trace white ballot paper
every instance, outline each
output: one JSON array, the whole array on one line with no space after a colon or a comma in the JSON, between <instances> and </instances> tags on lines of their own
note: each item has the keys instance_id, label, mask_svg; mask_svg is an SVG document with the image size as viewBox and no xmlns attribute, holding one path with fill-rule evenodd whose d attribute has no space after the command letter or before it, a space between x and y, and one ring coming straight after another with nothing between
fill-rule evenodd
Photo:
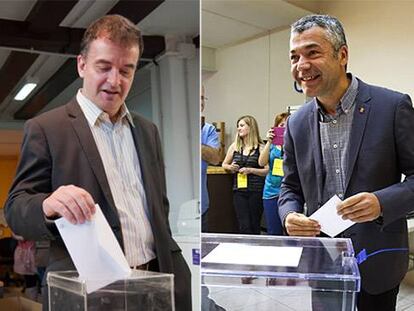
<instances>
[{"instance_id":1,"label":"white ballot paper","mask_svg":"<svg viewBox=\"0 0 414 311\"><path fill-rule=\"evenodd\" d=\"M342 217L337 214L337 210L336 208L337 204L341 202L340 198L336 195L335 195L329 200L321 207L314 213L308 218L312 219L317 220L321 226L321 231L330 236L330 237L334 237L353 225L356 223L348 219L343 221Z\"/></svg>"},{"instance_id":2,"label":"white ballot paper","mask_svg":"<svg viewBox=\"0 0 414 311\"><path fill-rule=\"evenodd\" d=\"M116 238L101 210L98 204L96 204L96 212L93 216L91 221L88 221L83 224L79 224L73 225L65 219L63 217L55 221L57 227L78 272L80 279L85 280L87 294L95 291L115 281L126 278L132 273L128 263Z\"/></svg>"},{"instance_id":3,"label":"white ballot paper","mask_svg":"<svg viewBox=\"0 0 414 311\"><path fill-rule=\"evenodd\" d=\"M201 260L205 263L241 264L250 265L284 266L285 267L298 267L302 252L302 247L291 247L269 246L262 246L250 245L235 243L221 243Z\"/></svg>"}]
</instances>

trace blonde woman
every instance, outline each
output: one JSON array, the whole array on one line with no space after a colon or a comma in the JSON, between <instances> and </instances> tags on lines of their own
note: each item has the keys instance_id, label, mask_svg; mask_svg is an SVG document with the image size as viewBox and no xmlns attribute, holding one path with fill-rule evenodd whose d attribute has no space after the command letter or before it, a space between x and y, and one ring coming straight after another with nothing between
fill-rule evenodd
<instances>
[{"instance_id":1,"label":"blonde woman","mask_svg":"<svg viewBox=\"0 0 414 311\"><path fill-rule=\"evenodd\" d=\"M260 153L263 148L263 143L260 137L257 122L254 117L247 115L240 117L237 121L237 132L235 140L230 146L223 162L222 167L228 171L234 173L233 194L233 201L239 225L239 231L243 234L260 234L260 222L263 210L262 195L264 183L264 178L268 171L268 166L263 167L259 166L258 161Z\"/></svg>"},{"instance_id":2,"label":"blonde woman","mask_svg":"<svg viewBox=\"0 0 414 311\"><path fill-rule=\"evenodd\" d=\"M265 220L266 220L267 232L270 235L282 235L283 233L282 226L278 210L278 200L281 182L283 177L282 162L283 156L282 145L276 144L273 143L274 133L274 128L278 127L284 129L288 115L285 111L285 113L281 113L275 116L274 124L272 128L270 128L267 134L267 141L264 148L259 157L259 165L269 165L270 168L265 180L265 184L263 194L263 201Z\"/></svg>"}]
</instances>

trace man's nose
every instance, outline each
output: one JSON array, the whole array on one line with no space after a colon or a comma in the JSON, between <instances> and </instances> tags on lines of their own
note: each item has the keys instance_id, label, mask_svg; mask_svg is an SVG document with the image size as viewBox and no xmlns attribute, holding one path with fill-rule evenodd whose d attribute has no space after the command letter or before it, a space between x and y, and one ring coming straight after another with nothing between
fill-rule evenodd
<instances>
[{"instance_id":1,"label":"man's nose","mask_svg":"<svg viewBox=\"0 0 414 311\"><path fill-rule=\"evenodd\" d=\"M120 75L118 71L114 69L113 69L109 72L107 80L112 86L118 86L120 82Z\"/></svg>"},{"instance_id":2,"label":"man's nose","mask_svg":"<svg viewBox=\"0 0 414 311\"><path fill-rule=\"evenodd\" d=\"M297 67L297 71L307 70L310 69L311 65L309 61L305 58L301 57L298 61L297 64L296 69Z\"/></svg>"}]
</instances>

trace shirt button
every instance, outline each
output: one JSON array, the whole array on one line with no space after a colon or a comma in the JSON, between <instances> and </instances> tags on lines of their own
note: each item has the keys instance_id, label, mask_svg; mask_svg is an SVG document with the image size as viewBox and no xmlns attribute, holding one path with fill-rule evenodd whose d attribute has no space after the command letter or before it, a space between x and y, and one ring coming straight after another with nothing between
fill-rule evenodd
<instances>
[{"instance_id":1,"label":"shirt button","mask_svg":"<svg viewBox=\"0 0 414 311\"><path fill-rule=\"evenodd\" d=\"M335 119L331 122L334 124L338 123L337 122L337 120Z\"/></svg>"},{"instance_id":2,"label":"shirt button","mask_svg":"<svg viewBox=\"0 0 414 311\"><path fill-rule=\"evenodd\" d=\"M339 174L340 172L339 168L338 170L337 168L335 171L336 174Z\"/></svg>"},{"instance_id":3,"label":"shirt button","mask_svg":"<svg viewBox=\"0 0 414 311\"><path fill-rule=\"evenodd\" d=\"M338 197L342 199L343 198L343 194L341 192L340 194L339 192Z\"/></svg>"},{"instance_id":4,"label":"shirt button","mask_svg":"<svg viewBox=\"0 0 414 311\"><path fill-rule=\"evenodd\" d=\"M333 148L335 149L339 146L337 144L333 144Z\"/></svg>"}]
</instances>

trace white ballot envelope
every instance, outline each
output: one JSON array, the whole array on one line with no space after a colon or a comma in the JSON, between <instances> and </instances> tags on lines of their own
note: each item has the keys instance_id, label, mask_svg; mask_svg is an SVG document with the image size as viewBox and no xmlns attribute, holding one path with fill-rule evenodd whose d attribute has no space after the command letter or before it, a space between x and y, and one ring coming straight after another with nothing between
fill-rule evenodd
<instances>
[{"instance_id":1,"label":"white ballot envelope","mask_svg":"<svg viewBox=\"0 0 414 311\"><path fill-rule=\"evenodd\" d=\"M336 206L342 200L336 195L335 195L329 200L321 207L314 213L308 218L312 219L317 220L321 226L321 231L330 236L330 237L334 237L350 227L356 223L348 219L343 221L342 217L337 214Z\"/></svg>"},{"instance_id":2,"label":"white ballot envelope","mask_svg":"<svg viewBox=\"0 0 414 311\"><path fill-rule=\"evenodd\" d=\"M75 266L79 274L79 278L85 281L87 294L93 292L101 288L118 280L126 278L131 274L131 270L122 250L115 236L101 210L98 204L96 204L96 212L93 216L91 221L80 224L73 225L65 219L63 217L55 221L57 227Z\"/></svg>"}]
</instances>

